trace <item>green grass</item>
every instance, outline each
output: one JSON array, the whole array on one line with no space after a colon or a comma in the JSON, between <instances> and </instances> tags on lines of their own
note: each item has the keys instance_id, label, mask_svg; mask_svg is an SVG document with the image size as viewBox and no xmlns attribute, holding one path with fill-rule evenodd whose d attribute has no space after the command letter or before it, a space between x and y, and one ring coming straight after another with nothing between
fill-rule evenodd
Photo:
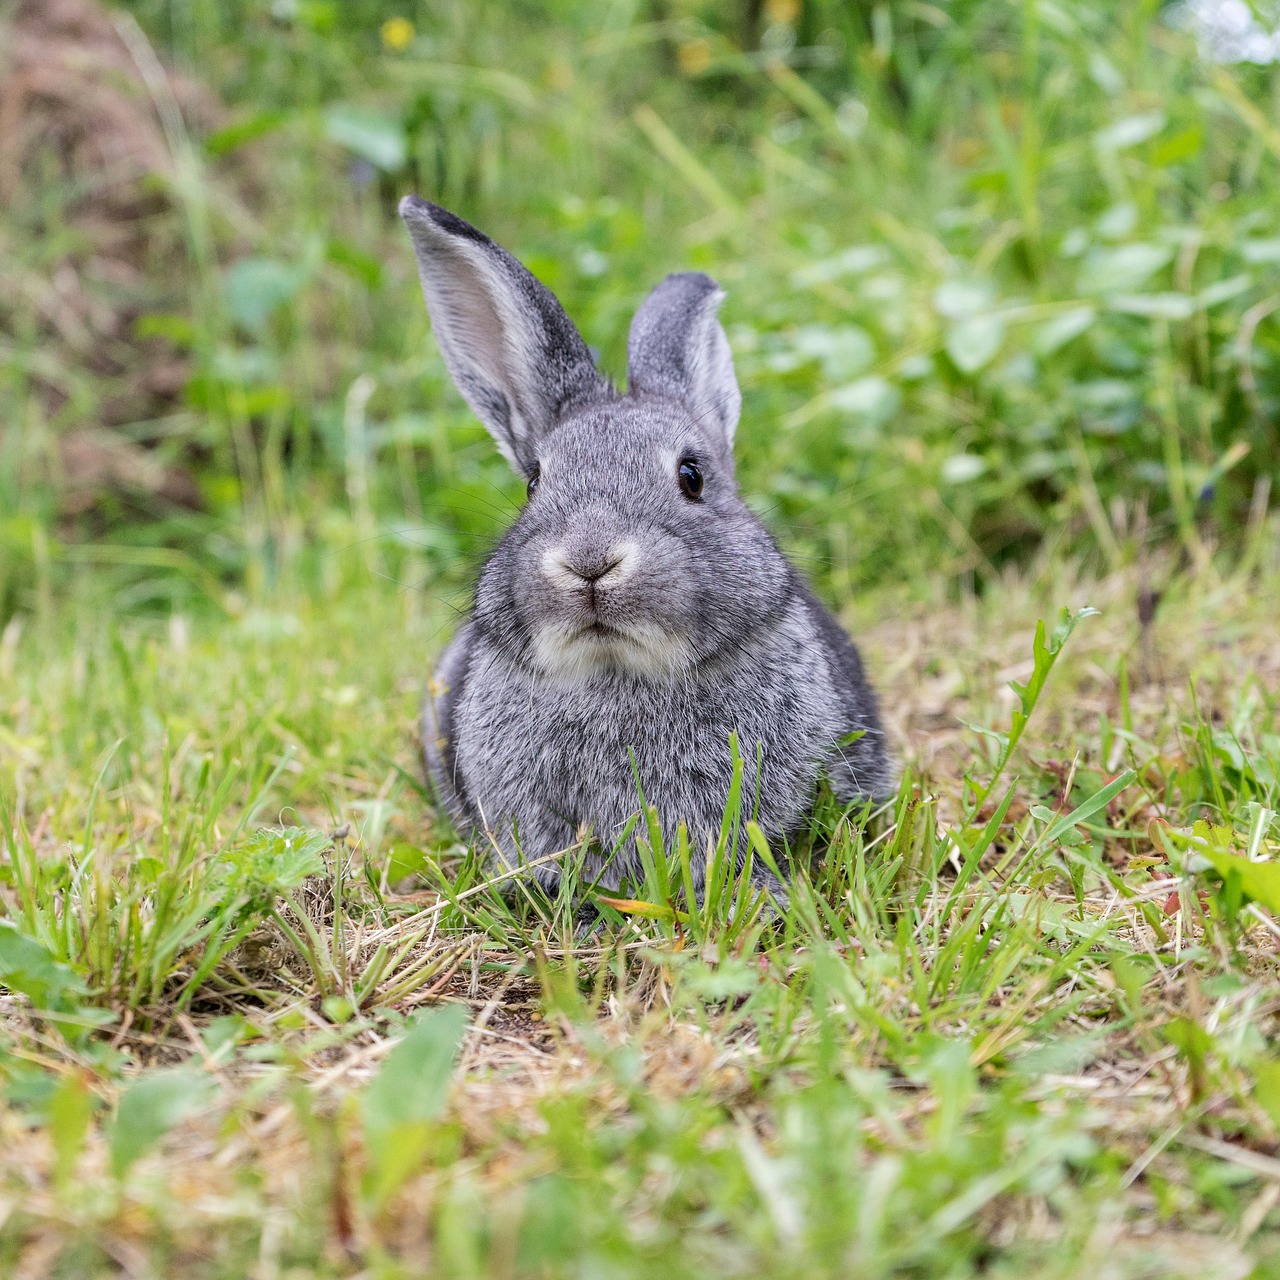
<instances>
[{"instance_id":1,"label":"green grass","mask_svg":"<svg viewBox=\"0 0 1280 1280\"><path fill-rule=\"evenodd\" d=\"M1277 315L1280 71L1207 64L1150 0L765 5L131 0L112 83L131 97L168 159L158 175L126 187L33 134L1 225L0 490L0 1094L0 1275L68 1277L1215 1276L1280 1274L1280 983L1280 717ZM517 251L557 292L616 377L633 308L665 271L697 267L720 277L745 404L739 449L743 488L864 646L902 768L899 796L868 819L820 808L787 911L769 914L721 848L705 903L682 893L687 842L636 817L646 872L584 924L572 849L564 894L547 901L458 843L426 793L415 724L427 679L484 550L519 501L519 486L445 380L393 202L408 188L444 201ZM129 473L75 478L67 443L104 431L139 448ZM184 507L138 471L138 457L184 470L200 501ZM210 109L179 85L175 116L150 50L221 97Z\"/></svg>"},{"instance_id":2,"label":"green grass","mask_svg":"<svg viewBox=\"0 0 1280 1280\"><path fill-rule=\"evenodd\" d=\"M1276 1195L1280 1067L1272 1049L1280 784L1273 558L1256 577L1180 579L1149 628L1135 620L1133 576L1085 584L1046 566L1033 589L1009 581L983 602L856 617L904 754L900 798L863 829L834 813L785 915L769 920L731 878L700 910L680 897L678 840L650 841L649 875L585 937L571 902L501 894L424 801L412 724L443 614L424 592L366 579L357 550L336 545L330 594L272 596L231 615L144 620L115 613L88 579L54 616L8 638L1 675L0 979L17 995L4 1006L0 1258L13 1274L134 1275L1083 1275L1264 1275L1280 1242ZM1052 640L1033 664L1032 632L1055 600L1094 605L1050 664ZM1000 692L1012 676L1033 700L1046 679L1002 778L996 774L1024 704Z\"/></svg>"},{"instance_id":3,"label":"green grass","mask_svg":"<svg viewBox=\"0 0 1280 1280\"><path fill-rule=\"evenodd\" d=\"M839 597L892 580L984 583L1040 550L1071 550L1112 572L1135 540L1175 541L1197 565L1265 512L1276 467L1280 140L1268 121L1280 71L1208 64L1152 1L851 6L824 0L764 5L762 50L742 51L752 5L438 4L133 0L155 46L226 100L211 120L193 109L156 138L172 155L126 268L105 274L86 202L114 190L101 172L63 174L39 148L9 210L1 252L18 287L0 315L0 403L5 421L3 608L74 557L134 555L127 575L140 606L187 608L202 585L283 571L335 503L354 501L379 558L396 563L411 545L437 583L458 589L517 487L452 389L431 343L406 238L393 215L395 197L413 188L458 210L520 254L558 292L611 373L622 378L627 322L644 293L668 270L705 268L727 286L726 318L746 394L740 453L746 485ZM194 472L206 509L195 515L126 485L89 509L59 503L57 443L69 430L102 422ZM182 396L161 405L128 390L157 360L187 370ZM95 314L123 317L109 344L126 372L107 379L89 357ZM67 312L90 336L78 346L49 320L48 283L62 263ZM411 20L417 36L405 49L383 47L379 26L392 15ZM174 573L157 548L192 557L202 572ZM147 62L147 36L133 34L134 58ZM134 98L153 117L152 86Z\"/></svg>"}]
</instances>

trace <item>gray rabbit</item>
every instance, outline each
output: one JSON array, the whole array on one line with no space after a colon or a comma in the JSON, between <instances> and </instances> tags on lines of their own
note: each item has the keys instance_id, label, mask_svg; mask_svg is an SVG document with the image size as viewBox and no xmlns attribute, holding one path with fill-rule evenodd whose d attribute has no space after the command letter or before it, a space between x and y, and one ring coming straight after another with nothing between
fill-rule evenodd
<instances>
[{"instance_id":1,"label":"gray rabbit","mask_svg":"<svg viewBox=\"0 0 1280 1280\"><path fill-rule=\"evenodd\" d=\"M708 842L720 831L731 777L730 733L736 731L744 760L743 801L777 849L804 824L822 774L842 801L886 795L892 780L877 709L856 649L736 493L732 445L742 403L728 342L716 314L724 294L707 275L672 274L654 289L631 322L625 396L603 376L557 299L507 252L451 212L411 195L399 207L414 246L431 324L454 383L528 486L528 503L482 569L472 616L450 644L436 670L423 727L427 770L459 829L490 841L510 868L532 862L530 873L551 890L560 876L556 853L592 833L585 871L611 887L639 865L634 840L612 846L641 807L636 780L670 840L682 819L690 832L696 889L701 892Z\"/></svg>"}]
</instances>

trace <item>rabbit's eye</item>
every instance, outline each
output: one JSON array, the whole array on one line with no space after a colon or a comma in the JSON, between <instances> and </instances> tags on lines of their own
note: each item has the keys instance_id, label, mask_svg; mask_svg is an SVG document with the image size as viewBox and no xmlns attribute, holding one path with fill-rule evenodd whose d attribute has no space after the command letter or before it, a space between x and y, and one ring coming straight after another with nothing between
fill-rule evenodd
<instances>
[{"instance_id":1,"label":"rabbit's eye","mask_svg":"<svg viewBox=\"0 0 1280 1280\"><path fill-rule=\"evenodd\" d=\"M681 460L677 472L679 485L684 495L689 499L695 501L699 499L703 490L703 474L694 459L686 458Z\"/></svg>"},{"instance_id":2,"label":"rabbit's eye","mask_svg":"<svg viewBox=\"0 0 1280 1280\"><path fill-rule=\"evenodd\" d=\"M536 463L529 477L527 484L527 497L532 498L536 492L540 481L540 466Z\"/></svg>"}]
</instances>

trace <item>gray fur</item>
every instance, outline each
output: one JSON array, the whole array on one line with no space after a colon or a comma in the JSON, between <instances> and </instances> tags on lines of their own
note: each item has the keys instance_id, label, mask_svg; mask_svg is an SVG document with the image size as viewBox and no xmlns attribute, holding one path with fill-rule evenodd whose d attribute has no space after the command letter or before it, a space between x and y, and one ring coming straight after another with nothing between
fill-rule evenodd
<instances>
[{"instance_id":1,"label":"gray fur","mask_svg":"<svg viewBox=\"0 0 1280 1280\"><path fill-rule=\"evenodd\" d=\"M423 290L440 349L456 386L515 468L528 476L536 460L534 438L549 431L572 406L607 396L612 389L595 368L587 347L553 295L507 252L447 210L413 195L400 203L400 213L413 241Z\"/></svg>"},{"instance_id":2,"label":"gray fur","mask_svg":"<svg viewBox=\"0 0 1280 1280\"><path fill-rule=\"evenodd\" d=\"M729 344L716 315L725 294L711 278L701 273L671 274L653 290L632 321L628 344L628 385L632 394L661 395L681 400L693 415L718 424L731 443L741 411L741 395L736 378Z\"/></svg>"},{"instance_id":3,"label":"gray fur","mask_svg":"<svg viewBox=\"0 0 1280 1280\"><path fill-rule=\"evenodd\" d=\"M493 413L484 421L526 475L539 468L539 486L482 571L473 613L441 658L424 718L425 760L443 802L460 830L490 841L508 866L543 859L591 832L602 852L589 855L587 872L597 875L618 833L640 809L633 768L666 833L687 822L700 888L706 848L721 826L731 774L729 734L736 730L745 762L744 798L774 845L803 825L823 773L843 801L886 794L892 781L876 704L854 647L737 495L730 444L741 403L726 339L715 315L722 294L705 275L671 276L656 288L631 325L628 395L619 397L582 364L585 345L552 296L502 250L453 216L410 197L401 208L413 234L433 324L451 371L483 369L485 382L520 410L519 430ZM484 306L523 336L475 355L467 292L486 290ZM705 479L701 499L692 502L678 487L677 466L695 458ZM639 865L634 846L621 848L602 878L610 885ZM542 359L499 366L492 352L540 347ZM531 872L550 888L559 876L554 859ZM449 239L472 246L463 257ZM420 235L424 206L431 230Z\"/></svg>"}]
</instances>

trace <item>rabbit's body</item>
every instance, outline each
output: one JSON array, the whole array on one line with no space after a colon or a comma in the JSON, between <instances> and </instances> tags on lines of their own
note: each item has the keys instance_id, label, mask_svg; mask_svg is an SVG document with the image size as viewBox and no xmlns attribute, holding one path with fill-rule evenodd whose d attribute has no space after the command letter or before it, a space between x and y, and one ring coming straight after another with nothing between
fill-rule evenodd
<instances>
[{"instance_id":1,"label":"rabbit's body","mask_svg":"<svg viewBox=\"0 0 1280 1280\"><path fill-rule=\"evenodd\" d=\"M595 840L586 870L611 885L636 866L634 843L613 844L639 810L641 790L668 834L687 823L699 885L707 843L721 828L732 772L729 736L736 733L744 763L743 808L775 840L802 826L823 774L843 801L885 793L891 779L875 704L855 649L735 492L731 443L740 401L726 342L714 314L721 294L706 276L670 276L636 315L629 346L629 394L619 397L597 373L583 343L551 295L501 249L446 212L410 197L401 208L414 239L428 304L449 371L515 466L530 479L530 500L481 573L474 612L440 660L423 724L428 768L455 823L494 842L504 861L536 863L531 874L551 886L559 875L553 855L590 832Z\"/></svg>"},{"instance_id":2,"label":"rabbit's body","mask_svg":"<svg viewBox=\"0 0 1280 1280\"><path fill-rule=\"evenodd\" d=\"M637 780L667 833L685 820L699 855L721 827L731 774L729 734L736 731L744 755L743 806L772 835L794 832L804 821L820 770L826 770L842 800L881 792L887 779L875 759L855 760L853 743L842 753L817 749L868 728L874 719L839 660L823 643L814 605L791 602L728 661L712 661L691 677L662 680L626 673L607 673L564 685L548 682L472 620L457 635L436 671L437 696L428 704L423 725L428 764L452 817L462 830L490 831L513 866L517 856L509 814L519 820L519 853L529 862L568 847L589 827L604 852L638 810ZM636 868L632 850L623 847L602 878L607 885ZM533 874L550 885L558 875L554 861L533 868ZM602 871L603 855L590 855L584 869L593 878ZM755 742L762 745L759 786L756 777ZM695 881L701 882L703 862L694 858ZM691 718L693 703L705 709Z\"/></svg>"}]
</instances>

